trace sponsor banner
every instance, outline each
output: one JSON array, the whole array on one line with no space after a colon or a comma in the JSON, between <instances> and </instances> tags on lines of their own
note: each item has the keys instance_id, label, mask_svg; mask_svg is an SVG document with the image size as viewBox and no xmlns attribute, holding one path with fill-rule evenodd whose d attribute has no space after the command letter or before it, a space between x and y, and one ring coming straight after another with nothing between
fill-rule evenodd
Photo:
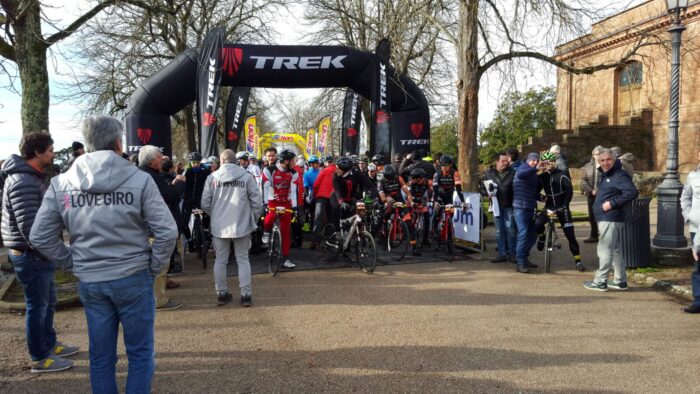
<instances>
[{"instance_id":1,"label":"sponsor banner","mask_svg":"<svg viewBox=\"0 0 700 394\"><path fill-rule=\"evenodd\" d=\"M305 146L306 156L307 156L311 155L315 153L315 130L312 128L307 131L306 136L306 148Z\"/></svg>"},{"instance_id":2,"label":"sponsor banner","mask_svg":"<svg viewBox=\"0 0 700 394\"><path fill-rule=\"evenodd\" d=\"M327 145L330 135L329 137L330 130L331 120L330 116L326 116L319 122L318 131L319 138L318 141L318 150L319 154L326 154L328 149Z\"/></svg>"},{"instance_id":3,"label":"sponsor banner","mask_svg":"<svg viewBox=\"0 0 700 394\"><path fill-rule=\"evenodd\" d=\"M226 148L237 151L242 133L244 122L246 115L248 100L250 92L250 87L236 87L231 90L228 98L226 112L225 136Z\"/></svg>"},{"instance_id":4,"label":"sponsor banner","mask_svg":"<svg viewBox=\"0 0 700 394\"><path fill-rule=\"evenodd\" d=\"M221 84L222 63L221 59L225 30L220 27L212 30L208 33L203 42L200 52L197 74L197 101L200 149L201 154L205 157L218 156L217 137L216 130L216 115Z\"/></svg>"},{"instance_id":5,"label":"sponsor banner","mask_svg":"<svg viewBox=\"0 0 700 394\"><path fill-rule=\"evenodd\" d=\"M346 92L344 103L341 143L341 153L359 154L360 137L361 113L362 98L359 94L349 89Z\"/></svg>"},{"instance_id":6,"label":"sponsor banner","mask_svg":"<svg viewBox=\"0 0 700 394\"><path fill-rule=\"evenodd\" d=\"M394 112L391 124L392 152L392 156L396 153L409 153L422 148L426 152L430 152L430 128L429 113L426 111L407 111L403 112Z\"/></svg>"},{"instance_id":7,"label":"sponsor banner","mask_svg":"<svg viewBox=\"0 0 700 394\"><path fill-rule=\"evenodd\" d=\"M390 90L388 87L389 77L390 42L385 38L380 41L376 49L375 62L375 70L373 79L372 104L372 120L370 136L370 150L371 154L381 153L387 156L391 150L391 117L392 115L390 103L391 103Z\"/></svg>"},{"instance_id":8,"label":"sponsor banner","mask_svg":"<svg viewBox=\"0 0 700 394\"><path fill-rule=\"evenodd\" d=\"M260 136L259 140L259 146L266 148L273 145L277 143L294 144L298 149L298 151L306 157L308 157L308 153L306 153L307 144L307 140L302 136L298 134L292 133L265 133Z\"/></svg>"},{"instance_id":9,"label":"sponsor banner","mask_svg":"<svg viewBox=\"0 0 700 394\"><path fill-rule=\"evenodd\" d=\"M256 154L257 150L259 150L257 144L257 120L255 115L247 117L244 124L245 138L245 147L246 151L250 154Z\"/></svg>"},{"instance_id":10,"label":"sponsor banner","mask_svg":"<svg viewBox=\"0 0 700 394\"><path fill-rule=\"evenodd\" d=\"M481 221L482 217L481 206L481 196L479 193L463 192L463 196L466 203L468 203L468 209L462 209L462 204L456 191L453 196L453 205L457 208L453 217L455 232L455 239L457 245L472 249L482 250L481 233Z\"/></svg>"},{"instance_id":11,"label":"sponsor banner","mask_svg":"<svg viewBox=\"0 0 700 394\"><path fill-rule=\"evenodd\" d=\"M160 148L164 155L170 156L172 153L170 116L164 115L128 114L125 119L126 135L126 147L125 151L128 155L137 154L142 146L147 145L153 145Z\"/></svg>"}]
</instances>

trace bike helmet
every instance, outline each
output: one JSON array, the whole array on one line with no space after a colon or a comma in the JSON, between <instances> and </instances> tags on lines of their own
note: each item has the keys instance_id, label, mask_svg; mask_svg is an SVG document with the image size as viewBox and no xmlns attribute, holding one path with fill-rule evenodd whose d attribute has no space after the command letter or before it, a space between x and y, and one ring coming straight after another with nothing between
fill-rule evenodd
<instances>
[{"instance_id":1,"label":"bike helmet","mask_svg":"<svg viewBox=\"0 0 700 394\"><path fill-rule=\"evenodd\" d=\"M351 155L350 154L349 159L353 165L357 165L358 164L360 160L358 155Z\"/></svg>"},{"instance_id":2,"label":"bike helmet","mask_svg":"<svg viewBox=\"0 0 700 394\"><path fill-rule=\"evenodd\" d=\"M366 156L362 156L359 158L359 162L361 162L367 164L368 162L368 160Z\"/></svg>"},{"instance_id":3,"label":"bike helmet","mask_svg":"<svg viewBox=\"0 0 700 394\"><path fill-rule=\"evenodd\" d=\"M393 180L395 177L396 176L396 172L393 166L385 166L383 170L383 177L389 180Z\"/></svg>"},{"instance_id":4,"label":"bike helmet","mask_svg":"<svg viewBox=\"0 0 700 394\"><path fill-rule=\"evenodd\" d=\"M423 178L425 175L425 170L424 170L421 168L414 168L414 169L410 171L410 177L413 178Z\"/></svg>"},{"instance_id":5,"label":"bike helmet","mask_svg":"<svg viewBox=\"0 0 700 394\"><path fill-rule=\"evenodd\" d=\"M372 158L371 160L372 162L373 163L380 166L386 164L386 158L381 154L375 154Z\"/></svg>"},{"instance_id":6,"label":"bike helmet","mask_svg":"<svg viewBox=\"0 0 700 394\"><path fill-rule=\"evenodd\" d=\"M373 163L370 163L368 166L368 171L377 171L377 165Z\"/></svg>"},{"instance_id":7,"label":"bike helmet","mask_svg":"<svg viewBox=\"0 0 700 394\"><path fill-rule=\"evenodd\" d=\"M336 164L337 168L339 168L344 171L348 171L352 168L353 164L351 160L347 157L342 157L337 160Z\"/></svg>"},{"instance_id":8,"label":"bike helmet","mask_svg":"<svg viewBox=\"0 0 700 394\"><path fill-rule=\"evenodd\" d=\"M542 152L540 157L541 161L556 161L557 156L553 153L548 151L543 151L545 152Z\"/></svg>"},{"instance_id":9,"label":"bike helmet","mask_svg":"<svg viewBox=\"0 0 700 394\"><path fill-rule=\"evenodd\" d=\"M250 159L247 151L241 151L236 153L236 159L239 160L248 160Z\"/></svg>"},{"instance_id":10,"label":"bike helmet","mask_svg":"<svg viewBox=\"0 0 700 394\"><path fill-rule=\"evenodd\" d=\"M198 152L192 152L188 154L187 153L186 160L190 162L201 162L202 160L202 155Z\"/></svg>"},{"instance_id":11,"label":"bike helmet","mask_svg":"<svg viewBox=\"0 0 700 394\"><path fill-rule=\"evenodd\" d=\"M282 150L278 155L278 158L282 161L292 160L297 156L292 151L285 149L286 150Z\"/></svg>"},{"instance_id":12,"label":"bike helmet","mask_svg":"<svg viewBox=\"0 0 700 394\"><path fill-rule=\"evenodd\" d=\"M210 162L217 162L217 163L219 162L219 158L215 156L211 156L207 158L207 161Z\"/></svg>"},{"instance_id":13,"label":"bike helmet","mask_svg":"<svg viewBox=\"0 0 700 394\"><path fill-rule=\"evenodd\" d=\"M325 157L324 162L327 163L331 163L335 160L334 159L332 155L329 155Z\"/></svg>"},{"instance_id":14,"label":"bike helmet","mask_svg":"<svg viewBox=\"0 0 700 394\"><path fill-rule=\"evenodd\" d=\"M315 155L310 155L308 159L308 162L309 164L318 163L320 162L318 157Z\"/></svg>"},{"instance_id":15,"label":"bike helmet","mask_svg":"<svg viewBox=\"0 0 700 394\"><path fill-rule=\"evenodd\" d=\"M453 158L449 155L444 155L440 157L439 162L441 166L450 166L454 164L454 162Z\"/></svg>"}]
</instances>

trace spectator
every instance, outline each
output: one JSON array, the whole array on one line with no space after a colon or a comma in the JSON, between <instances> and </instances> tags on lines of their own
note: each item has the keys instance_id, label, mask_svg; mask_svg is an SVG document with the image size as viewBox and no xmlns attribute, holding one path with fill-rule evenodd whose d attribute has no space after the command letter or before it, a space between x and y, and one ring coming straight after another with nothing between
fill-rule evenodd
<instances>
[{"instance_id":1,"label":"spectator","mask_svg":"<svg viewBox=\"0 0 700 394\"><path fill-rule=\"evenodd\" d=\"M539 163L539 154L534 152L528 154L525 163L519 166L515 173L513 185L513 197L514 217L516 224L517 231L516 250L516 256L519 272L524 273L528 273L528 267L537 267L537 265L530 262L528 258L530 250L537 238L534 228L534 215L537 204L539 187L537 171L545 167Z\"/></svg>"},{"instance_id":2,"label":"spectator","mask_svg":"<svg viewBox=\"0 0 700 394\"><path fill-rule=\"evenodd\" d=\"M182 212L182 227L186 237L189 251L194 252L196 247L194 243L189 225L190 216L194 209L200 208L200 204L202 193L206 179L211 171L202 165L202 155L198 152L192 152L187 155L187 159L189 166L184 173L185 179L185 189ZM203 225L207 226L209 218L205 216Z\"/></svg>"},{"instance_id":3,"label":"spectator","mask_svg":"<svg viewBox=\"0 0 700 394\"><path fill-rule=\"evenodd\" d=\"M86 315L89 339L90 379L93 393L118 393L116 380L117 342L120 323L129 362L126 393L149 393L155 368L154 326L155 312L153 289L154 276L160 273L167 264L177 238L176 224L166 206L152 178L121 158L124 127L117 119L106 116L91 116L85 120L83 133L89 153L79 157L69 171L52 179L34 223L30 239L38 251L64 265L72 268L79 281L79 293ZM63 227L70 233L70 247L65 246L60 237Z\"/></svg>"},{"instance_id":4,"label":"spectator","mask_svg":"<svg viewBox=\"0 0 700 394\"><path fill-rule=\"evenodd\" d=\"M211 232L216 255L214 269L215 288L217 295L217 304L221 306L229 303L232 299L227 283L227 265L229 258L231 241L233 242L238 271L241 305L249 308L252 304L252 286L251 271L248 252L251 245L251 235L257 228L257 220L262 211L262 197L254 176L250 173L236 164L236 155L231 149L226 149L220 155L222 167L207 178L203 192L202 201L202 208L211 218Z\"/></svg>"},{"instance_id":5,"label":"spectator","mask_svg":"<svg viewBox=\"0 0 700 394\"><path fill-rule=\"evenodd\" d=\"M520 166L522 163L519 159L519 151L515 148L509 148L505 151L509 158L509 164L513 169L517 171L517 170Z\"/></svg>"},{"instance_id":6,"label":"spectator","mask_svg":"<svg viewBox=\"0 0 700 394\"><path fill-rule=\"evenodd\" d=\"M175 222L180 217L173 215L173 206L177 206L180 200L180 196L184 193L185 179L182 175L176 177L172 182L168 182L165 177L161 174L162 160L163 156L158 147L151 145L146 145L141 147L139 154L139 169L151 176L158 189L160 194L170 211ZM173 310L182 307L181 303L171 299L166 295L167 273L169 269L170 263L161 273L157 275L154 281L154 290L156 310ZM173 262L172 253L170 262ZM182 272L181 266L178 272Z\"/></svg>"},{"instance_id":7,"label":"spectator","mask_svg":"<svg viewBox=\"0 0 700 394\"><path fill-rule=\"evenodd\" d=\"M44 185L44 168L52 164L54 158L53 141L49 133L45 132L23 134L19 147L21 157L13 154L3 163L0 175L0 183L4 182L3 189L1 234L5 245L8 249L8 257L14 268L16 279L22 284L25 298L26 308L25 330L28 350L31 360L31 372L38 373L62 371L72 367L73 363L62 358L79 352L77 347L64 345L57 341L54 325L54 316L57 299L56 286L54 280L55 262L48 259L36 247L33 225L39 214L41 201L46 189ZM61 235L60 230L54 237L58 240Z\"/></svg>"},{"instance_id":8,"label":"spectator","mask_svg":"<svg viewBox=\"0 0 700 394\"><path fill-rule=\"evenodd\" d=\"M168 183L178 187L179 194L176 204L167 204L177 224L178 230L178 239L182 232L182 215L180 207L184 193L184 177L179 178L172 161L164 155L161 167L161 175L165 178ZM170 265L167 276L172 276L181 275L183 272L183 268L179 261L175 260L179 255L177 244L171 256ZM168 286L169 280L166 284L166 288L173 288L172 285ZM176 182L176 179L181 179L181 182ZM179 285L175 285L175 287L179 287Z\"/></svg>"},{"instance_id":9,"label":"spectator","mask_svg":"<svg viewBox=\"0 0 700 394\"><path fill-rule=\"evenodd\" d=\"M623 154L620 147L612 147L610 149L614 155L615 159L620 160L623 169L633 178L634 176L634 159L635 159L633 154L629 152Z\"/></svg>"},{"instance_id":10,"label":"spectator","mask_svg":"<svg viewBox=\"0 0 700 394\"><path fill-rule=\"evenodd\" d=\"M597 169L601 166L598 163L598 156L603 147L599 145L592 150L592 159L581 168L582 175L580 185L581 190L587 199L589 222L591 229L589 237L582 242L586 243L593 243L598 242L598 228L593 209L593 205L602 177L602 173Z\"/></svg>"},{"instance_id":11,"label":"spectator","mask_svg":"<svg viewBox=\"0 0 700 394\"><path fill-rule=\"evenodd\" d=\"M625 219L623 208L624 204L636 198L638 194L630 176L623 170L620 161L615 159L611 150L603 148L599 153L598 160L602 174L601 184L597 191L594 203L594 213L599 227L599 241L597 247L597 253L599 260L599 268L596 273L593 281L584 283L584 287L591 290L606 291L610 288L621 290L628 290L626 278L625 263L622 258L622 230ZM614 269L614 281L608 285L608 276L612 265Z\"/></svg>"},{"instance_id":12,"label":"spectator","mask_svg":"<svg viewBox=\"0 0 700 394\"><path fill-rule=\"evenodd\" d=\"M479 183L481 194L488 197L497 197L499 216L494 215L494 221L496 229L496 236L498 247L498 254L495 258L491 259L491 263L498 263L507 261L516 262L516 229L513 211L513 184L516 171L509 166L510 158L505 152L500 152L497 157L495 168L489 169L484 175L484 181L491 181L491 187L487 188L483 181Z\"/></svg>"},{"instance_id":13,"label":"spectator","mask_svg":"<svg viewBox=\"0 0 700 394\"><path fill-rule=\"evenodd\" d=\"M550 147L549 152L556 155L556 160L555 164L556 168L560 170L570 179L571 177L569 172L567 160L565 155L561 151L561 147L557 144L555 144Z\"/></svg>"},{"instance_id":14,"label":"spectator","mask_svg":"<svg viewBox=\"0 0 700 394\"><path fill-rule=\"evenodd\" d=\"M691 242L695 264L695 268L691 277L691 281L694 300L692 304L682 309L688 313L700 313L700 259L698 255L700 254L700 165L695 171L690 172L682 192L681 199L681 206L684 218L689 227ZM700 150L698 153L698 161L700 164Z\"/></svg>"},{"instance_id":15,"label":"spectator","mask_svg":"<svg viewBox=\"0 0 700 394\"><path fill-rule=\"evenodd\" d=\"M71 158L69 160L66 164L61 170L61 172L66 172L72 165L75 159L81 155L85 153L84 146L81 142L77 141L74 141L71 146L72 150Z\"/></svg>"}]
</instances>

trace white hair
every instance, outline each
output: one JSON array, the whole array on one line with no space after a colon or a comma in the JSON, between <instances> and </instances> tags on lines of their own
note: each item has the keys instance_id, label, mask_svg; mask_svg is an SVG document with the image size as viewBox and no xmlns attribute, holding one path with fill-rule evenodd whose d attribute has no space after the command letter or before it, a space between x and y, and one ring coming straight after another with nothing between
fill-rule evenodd
<instances>
[{"instance_id":1,"label":"white hair","mask_svg":"<svg viewBox=\"0 0 700 394\"><path fill-rule=\"evenodd\" d=\"M123 123L114 117L103 115L94 115L88 117L84 122L82 133L84 138L87 149L90 152L105 150L116 150L116 141L121 139L123 135L124 129Z\"/></svg>"},{"instance_id":2,"label":"white hair","mask_svg":"<svg viewBox=\"0 0 700 394\"><path fill-rule=\"evenodd\" d=\"M557 154L557 155L561 153L561 148L560 146L555 144L550 147L550 153L552 153Z\"/></svg>"},{"instance_id":3,"label":"white hair","mask_svg":"<svg viewBox=\"0 0 700 394\"><path fill-rule=\"evenodd\" d=\"M157 154L162 154L159 148L155 146L151 145L146 145L141 147L138 157L139 166L144 167L148 167L153 160L159 155Z\"/></svg>"},{"instance_id":4,"label":"white hair","mask_svg":"<svg viewBox=\"0 0 700 394\"><path fill-rule=\"evenodd\" d=\"M592 153L593 155L600 154L601 150L605 148L604 147L600 145L597 145L592 151Z\"/></svg>"}]
</instances>

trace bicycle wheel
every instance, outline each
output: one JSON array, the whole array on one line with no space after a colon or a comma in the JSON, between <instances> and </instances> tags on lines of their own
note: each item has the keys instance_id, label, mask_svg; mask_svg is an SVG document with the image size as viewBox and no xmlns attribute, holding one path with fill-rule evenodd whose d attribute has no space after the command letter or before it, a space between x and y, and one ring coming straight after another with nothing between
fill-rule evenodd
<instances>
[{"instance_id":1,"label":"bicycle wheel","mask_svg":"<svg viewBox=\"0 0 700 394\"><path fill-rule=\"evenodd\" d=\"M545 238L545 273L549 273L551 268L553 248L553 240L555 229L554 224L550 221L547 226Z\"/></svg>"},{"instance_id":2,"label":"bicycle wheel","mask_svg":"<svg viewBox=\"0 0 700 394\"><path fill-rule=\"evenodd\" d=\"M340 236L336 231L334 225L329 223L324 226L322 230L322 234L321 249L324 259L332 261L336 260L341 252L341 248L342 240Z\"/></svg>"},{"instance_id":3,"label":"bicycle wheel","mask_svg":"<svg viewBox=\"0 0 700 394\"><path fill-rule=\"evenodd\" d=\"M361 232L352 238L350 249L354 251L357 264L359 265L363 272L372 273L376 267L377 255L376 245L372 236L367 230Z\"/></svg>"},{"instance_id":4,"label":"bicycle wheel","mask_svg":"<svg viewBox=\"0 0 700 394\"><path fill-rule=\"evenodd\" d=\"M446 252L447 258L450 263L454 261L455 251L454 227L454 226L451 220L450 222L445 224L445 238L444 243L445 241Z\"/></svg>"},{"instance_id":5,"label":"bicycle wheel","mask_svg":"<svg viewBox=\"0 0 700 394\"><path fill-rule=\"evenodd\" d=\"M387 231L386 235L387 239L386 246L391 258L394 260L399 261L406 255L409 245L409 233L407 224L401 220L392 221L387 222Z\"/></svg>"},{"instance_id":6,"label":"bicycle wheel","mask_svg":"<svg viewBox=\"0 0 700 394\"><path fill-rule=\"evenodd\" d=\"M202 259L202 255L204 240L204 231L202 222L200 217L196 216L194 221L192 239L193 237L193 242L198 258Z\"/></svg>"},{"instance_id":7,"label":"bicycle wheel","mask_svg":"<svg viewBox=\"0 0 700 394\"><path fill-rule=\"evenodd\" d=\"M268 251L268 259L269 271L273 277L277 274L279 268L282 262L281 237L279 230L275 227L270 235L270 245Z\"/></svg>"}]
</instances>

